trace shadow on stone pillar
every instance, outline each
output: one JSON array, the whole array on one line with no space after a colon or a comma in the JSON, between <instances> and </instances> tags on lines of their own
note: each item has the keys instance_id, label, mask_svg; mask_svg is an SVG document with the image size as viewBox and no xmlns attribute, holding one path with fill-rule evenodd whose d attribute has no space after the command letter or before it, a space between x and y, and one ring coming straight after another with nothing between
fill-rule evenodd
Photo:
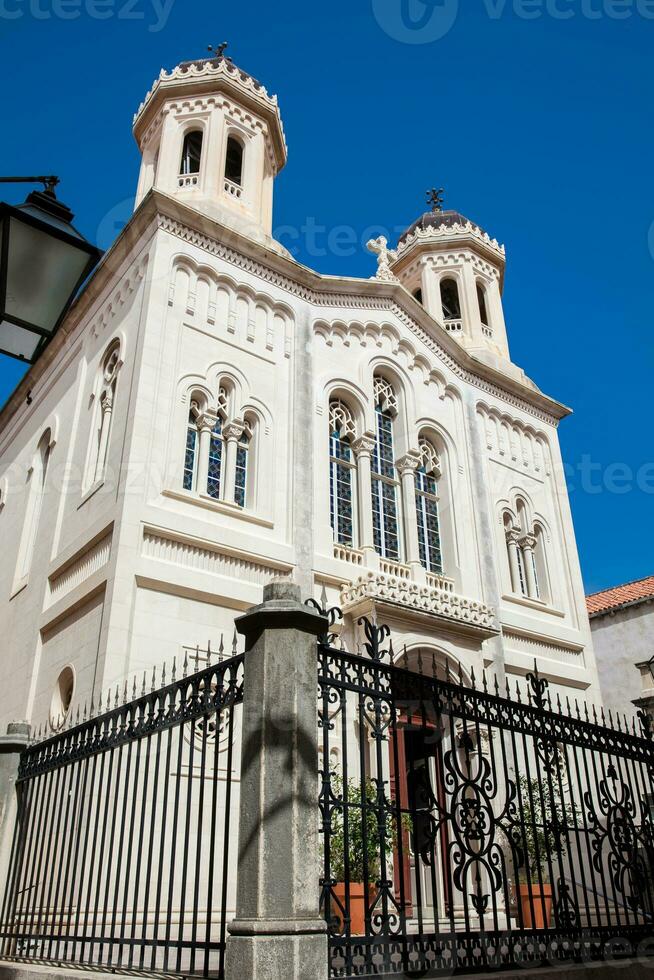
<instances>
[{"instance_id":1,"label":"shadow on stone pillar","mask_svg":"<svg viewBox=\"0 0 654 980\"><path fill-rule=\"evenodd\" d=\"M18 806L16 784L21 753L30 743L31 726L26 723L10 723L7 728L7 734L0 737L0 909L6 893L8 871L10 867L12 846L15 832Z\"/></svg>"},{"instance_id":2,"label":"shadow on stone pillar","mask_svg":"<svg viewBox=\"0 0 654 980\"><path fill-rule=\"evenodd\" d=\"M236 918L230 925L226 951L226 980L267 980L290 978L297 980L326 980L328 973L328 946L325 920L320 917L321 840L319 833L317 725L317 636L328 631L327 619L302 604L299 586L286 581L276 581L264 587L264 601L236 621L237 630L246 637Z\"/></svg>"}]
</instances>

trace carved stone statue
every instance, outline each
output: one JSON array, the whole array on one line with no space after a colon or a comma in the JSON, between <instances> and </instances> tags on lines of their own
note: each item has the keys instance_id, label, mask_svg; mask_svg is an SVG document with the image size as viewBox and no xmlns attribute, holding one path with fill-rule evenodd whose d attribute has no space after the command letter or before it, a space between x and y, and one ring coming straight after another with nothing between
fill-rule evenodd
<instances>
[{"instance_id":1,"label":"carved stone statue","mask_svg":"<svg viewBox=\"0 0 654 980\"><path fill-rule=\"evenodd\" d=\"M378 259L378 267L375 279L388 282L398 282L397 278L390 269L390 263L396 261L397 257L397 252L387 247L388 243L386 237L380 236L379 238L368 241L367 246L368 250L377 255Z\"/></svg>"}]
</instances>

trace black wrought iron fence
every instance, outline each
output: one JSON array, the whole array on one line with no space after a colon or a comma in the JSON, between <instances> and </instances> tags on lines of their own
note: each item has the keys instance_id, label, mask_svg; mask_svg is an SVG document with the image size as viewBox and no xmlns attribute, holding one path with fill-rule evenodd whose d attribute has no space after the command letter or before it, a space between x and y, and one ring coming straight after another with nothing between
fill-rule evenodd
<instances>
[{"instance_id":1,"label":"black wrought iron fence","mask_svg":"<svg viewBox=\"0 0 654 980\"><path fill-rule=\"evenodd\" d=\"M610 945L611 954L654 953L654 749L647 722L638 733L621 721L603 723L584 708L551 700L547 683L536 671L527 678L527 693L490 687L484 676L477 687L439 667L435 659L420 661L417 672L395 666L383 646L389 631L362 620L367 637L365 658L335 648L325 636L318 647L321 766L320 805L324 846L322 905L330 933L330 970L333 977L471 972L545 962L603 958Z\"/></svg>"},{"instance_id":2,"label":"black wrought iron fence","mask_svg":"<svg viewBox=\"0 0 654 980\"><path fill-rule=\"evenodd\" d=\"M233 776L238 763L237 707L243 700L243 655L239 655L153 691L27 749L21 760L18 785L18 819L0 925L0 956L7 958L143 971L223 976L227 912L234 909L235 862L238 804Z\"/></svg>"}]
</instances>

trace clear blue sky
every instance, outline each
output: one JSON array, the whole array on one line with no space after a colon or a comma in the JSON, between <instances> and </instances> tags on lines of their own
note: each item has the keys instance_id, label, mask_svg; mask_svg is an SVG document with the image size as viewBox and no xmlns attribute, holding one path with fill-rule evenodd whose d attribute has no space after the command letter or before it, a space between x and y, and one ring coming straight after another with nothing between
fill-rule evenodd
<instances>
[{"instance_id":1,"label":"clear blue sky","mask_svg":"<svg viewBox=\"0 0 654 980\"><path fill-rule=\"evenodd\" d=\"M106 248L130 214L140 160L131 133L132 115L161 68L204 54L207 45L229 39L234 59L279 95L289 146L289 163L277 182L274 222L299 259L323 272L368 276L374 272L374 260L359 244L371 227L404 228L424 209L424 191L431 186L446 186L446 205L460 209L508 246L505 304L512 355L542 389L576 409L560 428L563 453L571 468L572 502L586 586L588 591L654 573L654 458L651 429L654 202L651 50L654 39L653 0L420 0L349 0L228 3L205 0L35 0L0 0L3 101L2 173L54 172L62 177L60 196L75 210L79 229ZM4 401L22 373L21 365L0 356L0 402ZM287 228L315 228L291 240ZM8 191L5 199L22 200L21 192Z\"/></svg>"}]
</instances>

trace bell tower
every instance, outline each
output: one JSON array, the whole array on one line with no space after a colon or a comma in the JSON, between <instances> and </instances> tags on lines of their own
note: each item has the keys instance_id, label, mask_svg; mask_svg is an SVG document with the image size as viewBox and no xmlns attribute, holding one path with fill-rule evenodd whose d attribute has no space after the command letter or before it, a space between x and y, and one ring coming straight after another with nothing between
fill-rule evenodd
<instances>
[{"instance_id":1,"label":"bell tower","mask_svg":"<svg viewBox=\"0 0 654 980\"><path fill-rule=\"evenodd\" d=\"M458 212L443 209L443 191L434 189L427 196L431 209L414 222L399 239L396 258L391 271L437 321L465 348L485 360L510 359L502 302L502 293L506 260L505 249L481 228Z\"/></svg>"},{"instance_id":2,"label":"bell tower","mask_svg":"<svg viewBox=\"0 0 654 980\"><path fill-rule=\"evenodd\" d=\"M270 96L258 81L235 65L225 53L226 43L214 48L207 59L182 62L170 72L162 71L134 117L133 131L142 155L142 160L135 204L136 208L151 189L176 197L201 213L233 228L240 233L272 246L273 180L286 163L287 149L276 96Z\"/></svg>"}]
</instances>

